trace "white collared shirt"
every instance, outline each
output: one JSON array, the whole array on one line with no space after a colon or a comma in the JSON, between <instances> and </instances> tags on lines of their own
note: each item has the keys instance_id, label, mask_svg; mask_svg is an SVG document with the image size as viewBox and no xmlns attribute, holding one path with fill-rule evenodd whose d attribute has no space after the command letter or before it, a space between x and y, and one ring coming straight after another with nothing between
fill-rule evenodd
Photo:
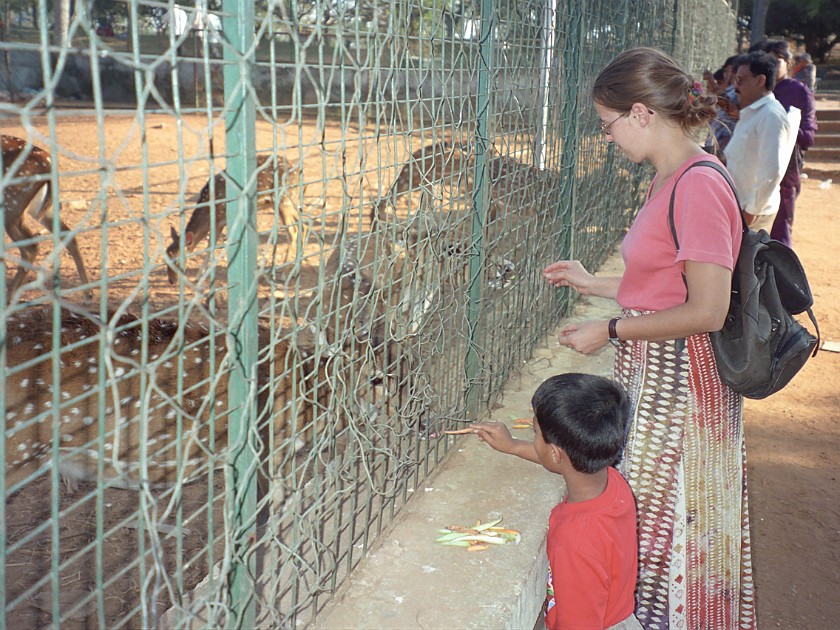
<instances>
[{"instance_id":1,"label":"white collared shirt","mask_svg":"<svg viewBox=\"0 0 840 630\"><path fill-rule=\"evenodd\" d=\"M771 92L742 110L731 139L724 151L727 161L726 165L733 179L740 198L742 210L751 215L772 215L778 211L780 200L779 185L784 175L791 157L802 113L793 107L788 114Z\"/></svg>"}]
</instances>

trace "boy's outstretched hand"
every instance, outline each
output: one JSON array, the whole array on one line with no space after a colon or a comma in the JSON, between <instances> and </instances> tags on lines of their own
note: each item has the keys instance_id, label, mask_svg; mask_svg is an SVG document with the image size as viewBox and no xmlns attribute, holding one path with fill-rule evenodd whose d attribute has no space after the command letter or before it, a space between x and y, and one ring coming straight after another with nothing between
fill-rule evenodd
<instances>
[{"instance_id":1,"label":"boy's outstretched hand","mask_svg":"<svg viewBox=\"0 0 840 630\"><path fill-rule=\"evenodd\" d=\"M512 437L508 428L505 424L494 422L472 423L469 428L484 442L494 449L502 453L514 455L532 462L541 463L536 452L533 441L520 440Z\"/></svg>"},{"instance_id":2,"label":"boy's outstretched hand","mask_svg":"<svg viewBox=\"0 0 840 630\"><path fill-rule=\"evenodd\" d=\"M480 440L486 443L495 450L512 455L517 440L513 439L509 430L505 424L497 422L487 422L485 423L476 423L469 426L478 436Z\"/></svg>"}]
</instances>

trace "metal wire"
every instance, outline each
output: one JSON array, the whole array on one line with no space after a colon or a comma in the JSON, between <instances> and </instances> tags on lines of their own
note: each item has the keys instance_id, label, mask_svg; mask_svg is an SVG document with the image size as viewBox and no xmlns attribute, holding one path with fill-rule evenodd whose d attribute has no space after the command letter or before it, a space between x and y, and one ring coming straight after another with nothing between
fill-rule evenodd
<instances>
[{"instance_id":1,"label":"metal wire","mask_svg":"<svg viewBox=\"0 0 840 630\"><path fill-rule=\"evenodd\" d=\"M309 624L424 479L444 461L456 442L442 431L488 411L504 384L570 307L570 294L547 287L539 272L550 261L571 256L596 269L624 232L640 203L648 173L605 145L588 97L596 73L619 51L638 44L666 49L696 75L724 59L735 46L735 19L729 3L718 0L593 0L423 0L362 3L203 0L181 8L172 2L76 3L66 43L54 43L46 0L38 0L34 13L13 14L1 44L2 133L46 150L52 162L35 173L4 160L0 197L6 227L14 223L14 195L30 185L39 185L30 213L45 199L51 219L41 232L0 244L2 323L0 402L5 414L0 532L3 626L290 627ZM92 281L84 285L65 259L74 238ZM30 273L13 295L8 280L22 264ZM23 258L27 244L39 248L34 261Z\"/></svg>"}]
</instances>

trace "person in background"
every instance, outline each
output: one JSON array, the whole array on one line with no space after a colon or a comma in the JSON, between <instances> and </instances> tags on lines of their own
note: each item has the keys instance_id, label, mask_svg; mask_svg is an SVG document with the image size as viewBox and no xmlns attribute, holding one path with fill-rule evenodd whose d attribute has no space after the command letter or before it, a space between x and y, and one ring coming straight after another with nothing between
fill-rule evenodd
<instances>
[{"instance_id":1,"label":"person in background","mask_svg":"<svg viewBox=\"0 0 840 630\"><path fill-rule=\"evenodd\" d=\"M723 66L720 70L722 77L718 84L716 118L711 124L711 128L715 143L707 143L706 150L715 155L721 160L725 160L724 151L731 138L740 115L737 97L734 86L734 77L738 61L744 57L735 55L726 59Z\"/></svg>"},{"instance_id":2,"label":"person in background","mask_svg":"<svg viewBox=\"0 0 840 630\"><path fill-rule=\"evenodd\" d=\"M780 183L780 201L778 213L770 231L772 238L792 248L792 234L796 200L801 190L801 177L804 166L805 152L814 144L817 127L815 101L813 92L801 83L788 75L788 68L791 58L788 42L784 40L768 40L765 45L765 50L779 61L777 79L773 92L776 99L790 115L795 107L800 113L800 120L792 153L783 178Z\"/></svg>"},{"instance_id":3,"label":"person in background","mask_svg":"<svg viewBox=\"0 0 840 630\"><path fill-rule=\"evenodd\" d=\"M706 91L711 94L718 94L718 75L722 80L723 72L722 68L713 73L708 69L703 72L703 79L705 83Z\"/></svg>"},{"instance_id":4,"label":"person in background","mask_svg":"<svg viewBox=\"0 0 840 630\"><path fill-rule=\"evenodd\" d=\"M533 395L531 403L534 413L534 441L513 439L507 427L500 423L478 423L470 426L480 439L496 450L537 463L564 478L567 495L550 513L546 547L549 563L546 600L544 607L545 625L549 630L571 628L585 630L642 630L633 613L638 561L635 500L627 483L613 466L620 455L624 442L626 420L629 415L629 402L624 390L611 380L588 374L571 373L554 376L542 383Z\"/></svg>"},{"instance_id":5,"label":"person in background","mask_svg":"<svg viewBox=\"0 0 840 630\"><path fill-rule=\"evenodd\" d=\"M715 115L716 97L695 89L695 81L666 54L653 48L636 48L621 53L605 67L595 81L592 96L607 141L615 144L634 163L650 162L656 173L644 203L620 246L626 269L620 277L592 275L576 260L559 260L543 269L543 276L554 287L569 287L581 294L616 299L622 310L619 318L568 323L558 335L560 345L588 355L611 343L616 349L615 380L627 390L632 406L624 455L618 466L633 491L637 502L640 569L638 578L636 616L645 629L710 628L717 630L754 629L755 621L742 419L742 397L725 386L718 377L708 332L722 328L730 303L732 273L741 242L742 222L735 196L722 174L709 167L688 168L699 161L716 161L697 143L697 133L706 130ZM674 226L681 249L676 252L668 221L671 194L675 193Z\"/></svg>"},{"instance_id":6,"label":"person in background","mask_svg":"<svg viewBox=\"0 0 840 630\"><path fill-rule=\"evenodd\" d=\"M715 88L709 91L712 93L721 94L727 86L725 82L725 72L723 68L719 68L718 70L713 73L712 77L714 81Z\"/></svg>"},{"instance_id":7,"label":"person in background","mask_svg":"<svg viewBox=\"0 0 840 630\"><path fill-rule=\"evenodd\" d=\"M794 78L807 86L813 95L816 91L816 68L809 53L805 52L794 57L794 65L790 73Z\"/></svg>"},{"instance_id":8,"label":"person in background","mask_svg":"<svg viewBox=\"0 0 840 630\"><path fill-rule=\"evenodd\" d=\"M775 57L764 52L756 51L748 55L745 61L737 67L735 82L741 113L740 120L725 151L727 168L731 174L740 198L745 221L752 229L770 231L779 208L780 200L779 186L788 165L794 144L796 125L791 125L788 114L773 96L778 64Z\"/></svg>"}]
</instances>

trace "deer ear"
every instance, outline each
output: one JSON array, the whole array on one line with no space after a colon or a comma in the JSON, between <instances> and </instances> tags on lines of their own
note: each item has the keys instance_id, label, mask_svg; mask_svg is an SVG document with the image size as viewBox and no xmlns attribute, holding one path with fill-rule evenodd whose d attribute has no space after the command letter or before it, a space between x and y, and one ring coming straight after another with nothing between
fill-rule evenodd
<instances>
[{"instance_id":1,"label":"deer ear","mask_svg":"<svg viewBox=\"0 0 840 630\"><path fill-rule=\"evenodd\" d=\"M170 226L170 234L171 238L173 241L177 241L179 239L179 235L173 226Z\"/></svg>"},{"instance_id":2,"label":"deer ear","mask_svg":"<svg viewBox=\"0 0 840 630\"><path fill-rule=\"evenodd\" d=\"M194 236L193 232L189 231L185 231L184 235L184 239L185 245L187 248L191 248L193 243L194 237Z\"/></svg>"}]
</instances>

